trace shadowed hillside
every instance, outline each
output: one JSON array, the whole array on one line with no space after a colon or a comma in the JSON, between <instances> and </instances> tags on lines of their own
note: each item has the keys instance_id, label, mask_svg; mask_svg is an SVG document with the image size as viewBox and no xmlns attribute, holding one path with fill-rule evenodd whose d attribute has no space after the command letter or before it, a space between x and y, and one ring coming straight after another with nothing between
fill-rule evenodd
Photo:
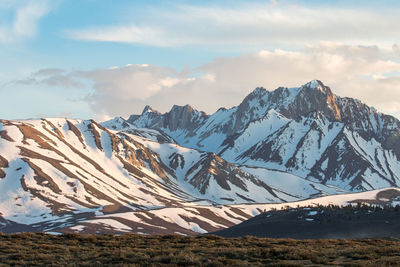
<instances>
[{"instance_id":1,"label":"shadowed hillside","mask_svg":"<svg viewBox=\"0 0 400 267\"><path fill-rule=\"evenodd\" d=\"M362 205L341 207L332 205L325 207L321 206L315 207L290 208L279 210L272 210L266 213L263 213L240 224L234 226L214 233L226 237L236 237L249 235L253 236L273 238L317 239L332 238L400 238L400 206L387 206L383 207Z\"/></svg>"}]
</instances>

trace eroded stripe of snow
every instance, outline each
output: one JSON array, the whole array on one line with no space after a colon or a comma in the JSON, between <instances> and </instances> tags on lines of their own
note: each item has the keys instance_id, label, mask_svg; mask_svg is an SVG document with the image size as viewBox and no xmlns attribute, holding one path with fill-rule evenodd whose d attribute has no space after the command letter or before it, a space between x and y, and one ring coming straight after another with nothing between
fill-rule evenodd
<instances>
[{"instance_id":1,"label":"eroded stripe of snow","mask_svg":"<svg viewBox=\"0 0 400 267\"><path fill-rule=\"evenodd\" d=\"M91 220L86 222L96 224L106 225L119 231L124 231L128 232L133 230L132 228L116 220L110 219L94 219L96 220Z\"/></svg>"}]
</instances>

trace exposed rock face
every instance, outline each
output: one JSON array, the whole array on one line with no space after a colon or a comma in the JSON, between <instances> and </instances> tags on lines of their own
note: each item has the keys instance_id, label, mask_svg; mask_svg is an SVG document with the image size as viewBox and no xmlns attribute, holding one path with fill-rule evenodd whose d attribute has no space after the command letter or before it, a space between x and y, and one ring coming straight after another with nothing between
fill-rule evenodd
<instances>
[{"instance_id":1,"label":"exposed rock face","mask_svg":"<svg viewBox=\"0 0 400 267\"><path fill-rule=\"evenodd\" d=\"M373 138L379 141L385 149L392 150L400 160L400 124L399 120L391 116L377 112L375 108L370 107L358 100L350 98L338 98L338 103L343 119L343 123L345 123L348 128L359 133L364 139L369 140Z\"/></svg>"},{"instance_id":2,"label":"exposed rock face","mask_svg":"<svg viewBox=\"0 0 400 267\"><path fill-rule=\"evenodd\" d=\"M9 167L8 162L5 158L0 155L0 178L4 178L5 177L5 173L3 169L3 168L7 168Z\"/></svg>"},{"instance_id":3,"label":"exposed rock face","mask_svg":"<svg viewBox=\"0 0 400 267\"><path fill-rule=\"evenodd\" d=\"M208 116L203 112L195 110L191 106L187 105L183 106L174 105L170 111L164 114L162 114L154 110L150 106L146 106L143 111L141 116L137 116L133 115L126 121L130 123L134 123L136 127L142 128L163 129L171 131L183 130L187 131L187 135L193 134L194 130L207 119Z\"/></svg>"},{"instance_id":4,"label":"exposed rock face","mask_svg":"<svg viewBox=\"0 0 400 267\"><path fill-rule=\"evenodd\" d=\"M245 193L250 193L246 182L250 182L267 190L272 195L277 198L277 196L271 188L259 180L254 176L245 172L236 166L227 162L220 157L213 153L205 153L199 161L190 168L186 175L185 179L192 185L200 191L203 195L210 186L210 179L214 179L217 184L222 188L229 191L232 191L230 184L242 189ZM251 197L247 198L239 194L239 197L244 198L244 200L255 202Z\"/></svg>"},{"instance_id":5,"label":"exposed rock face","mask_svg":"<svg viewBox=\"0 0 400 267\"><path fill-rule=\"evenodd\" d=\"M293 102L288 105L287 108L283 107L279 107L278 109L284 116L298 120L305 116L308 116L310 113L318 111L331 121L341 121L341 115L338 107L336 103L336 99L329 87L325 86L319 81L313 81L303 86L296 96Z\"/></svg>"}]
</instances>

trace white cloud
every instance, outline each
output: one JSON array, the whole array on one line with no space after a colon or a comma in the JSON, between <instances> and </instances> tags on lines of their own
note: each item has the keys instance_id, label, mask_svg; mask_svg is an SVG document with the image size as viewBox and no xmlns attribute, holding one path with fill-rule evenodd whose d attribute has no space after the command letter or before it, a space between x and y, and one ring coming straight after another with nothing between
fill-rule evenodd
<instances>
[{"instance_id":1,"label":"white cloud","mask_svg":"<svg viewBox=\"0 0 400 267\"><path fill-rule=\"evenodd\" d=\"M228 106L235 105L251 90L258 86L262 86L270 90L274 89L280 86L295 87L303 84L312 79L320 79L338 95L358 98L370 105L376 106L379 110L393 114L400 111L400 63L387 58L389 52L376 47L356 46L328 43L323 43L316 46L310 46L301 51L295 52L281 50L267 51L263 50L255 54L248 54L232 58L223 58L217 59L201 67L200 70L206 73L212 73L215 77L215 82L207 89L212 95L216 90L224 93L216 94L219 99L219 103L223 103ZM228 97L231 93L236 97Z\"/></svg>"},{"instance_id":2,"label":"white cloud","mask_svg":"<svg viewBox=\"0 0 400 267\"><path fill-rule=\"evenodd\" d=\"M255 88L259 86L272 90L280 86L297 87L313 79L319 79L332 88L333 92L339 95L357 98L381 111L400 116L400 63L393 60L396 56L394 51L382 49L375 46L353 46L331 43L321 43L296 52L283 50L262 50L257 53L245 54L235 57L225 57L216 59L195 69L185 70L180 72L175 69L151 65L129 65L110 69L101 69L86 71L76 71L68 72L56 69L41 70L18 82L22 84L29 84L76 88L82 88L89 83L93 91L85 99L92 109L97 118L118 115L127 116L133 113L139 113L147 103L162 112L168 111L173 104L189 104L201 110L212 113L222 106L229 107L239 104L242 99Z\"/></svg>"},{"instance_id":3,"label":"white cloud","mask_svg":"<svg viewBox=\"0 0 400 267\"><path fill-rule=\"evenodd\" d=\"M7 43L16 41L25 38L33 37L36 34L39 21L44 16L50 11L50 5L48 1L44 0L30 1L26 1L23 0L19 1L7 1L0 6L0 8L7 9L11 10L15 14L13 20L0 26L0 42L5 42Z\"/></svg>"},{"instance_id":4,"label":"white cloud","mask_svg":"<svg viewBox=\"0 0 400 267\"><path fill-rule=\"evenodd\" d=\"M245 46L257 47L280 44L288 46L309 44L323 40L337 42L362 43L367 44L373 42L387 45L398 41L397 37L400 33L400 28L395 26L400 24L399 10L395 7L389 8L382 7L373 11L361 6L357 9L342 7L311 7L282 4L272 0L269 4L241 4L234 7L222 6L177 6L172 9L154 10L140 17L140 25L132 21L116 26L96 26L80 29L71 29L67 31L66 37L80 40L95 41L134 43L157 46L210 45L229 47L240 45Z\"/></svg>"},{"instance_id":5,"label":"white cloud","mask_svg":"<svg viewBox=\"0 0 400 267\"><path fill-rule=\"evenodd\" d=\"M165 44L160 44L163 34L163 32L153 27L140 27L133 25L127 26L114 26L102 28L92 28L80 30L67 30L66 35L68 38L87 41L117 42L126 43L134 43L147 44L151 45L157 43L163 46L167 46L166 42Z\"/></svg>"},{"instance_id":6,"label":"white cloud","mask_svg":"<svg viewBox=\"0 0 400 267\"><path fill-rule=\"evenodd\" d=\"M69 74L74 78L85 79L89 80L93 82L93 88L96 90L95 95L108 95L114 98L128 101L131 100L144 100L156 94L161 90L174 86L179 83L178 72L171 68L167 68L149 65L130 65L120 68L104 69L89 71L81 71Z\"/></svg>"}]
</instances>

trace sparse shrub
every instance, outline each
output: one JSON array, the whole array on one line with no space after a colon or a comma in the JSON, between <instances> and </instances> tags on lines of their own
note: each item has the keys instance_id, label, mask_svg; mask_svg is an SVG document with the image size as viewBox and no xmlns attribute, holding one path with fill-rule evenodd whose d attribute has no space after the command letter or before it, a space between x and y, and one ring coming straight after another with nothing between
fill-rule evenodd
<instances>
[{"instance_id":1,"label":"sparse shrub","mask_svg":"<svg viewBox=\"0 0 400 267\"><path fill-rule=\"evenodd\" d=\"M44 234L23 233L10 235L0 233L0 265L6 265L29 266L33 265L88 266L107 265L150 266L154 265L189 266L255 266L259 265L280 266L333 265L339 258L340 265L349 266L396 266L400 260L400 240L373 239L343 240L303 240L258 238L251 236L240 238L224 238L210 235L206 236L186 237L170 235L166 236L151 236L127 235L118 236L110 235L89 235L67 234L56 236Z\"/></svg>"}]
</instances>

